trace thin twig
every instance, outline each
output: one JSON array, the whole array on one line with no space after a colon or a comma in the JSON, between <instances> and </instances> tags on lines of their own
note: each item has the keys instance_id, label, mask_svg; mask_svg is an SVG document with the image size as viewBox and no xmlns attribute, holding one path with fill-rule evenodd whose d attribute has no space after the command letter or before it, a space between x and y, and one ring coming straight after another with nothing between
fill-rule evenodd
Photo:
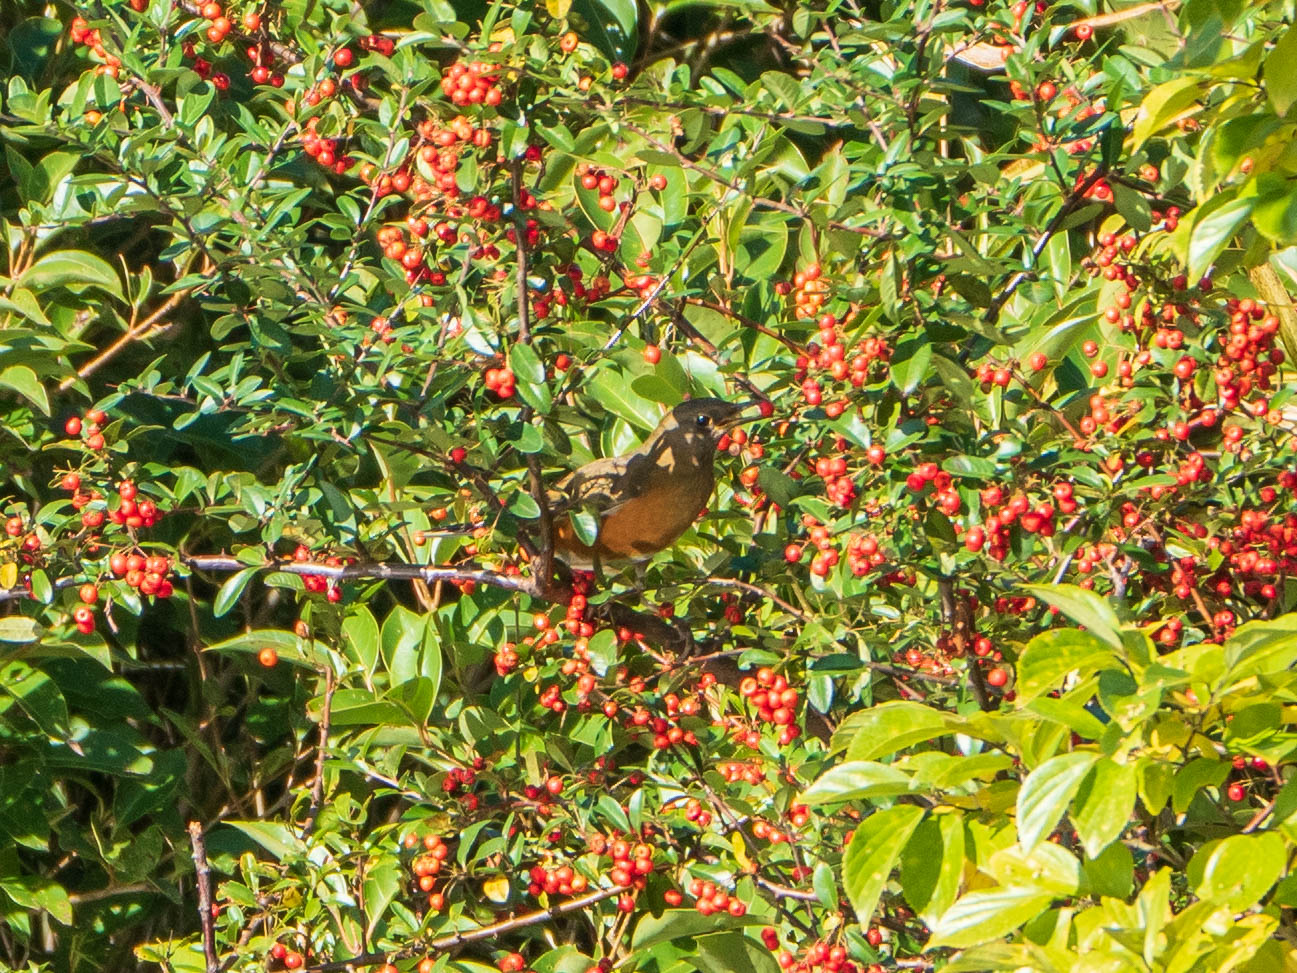
<instances>
[{"instance_id":1,"label":"thin twig","mask_svg":"<svg viewBox=\"0 0 1297 973\"><path fill-rule=\"evenodd\" d=\"M968 637L968 625L963 607L957 602L953 578L941 576L938 580L941 612L944 624L950 629L952 641L957 649L967 659L969 675L968 681L980 709L988 712L992 707L985 681L972 642Z\"/></svg>"},{"instance_id":2,"label":"thin twig","mask_svg":"<svg viewBox=\"0 0 1297 973\"><path fill-rule=\"evenodd\" d=\"M475 929L453 933L431 941L423 946L411 946L396 952L378 952L365 954L347 959L328 962L304 968L302 973L342 973L356 967L372 965L424 953L429 954L448 951L472 943L495 938L517 930L556 919L626 892L626 888L614 886L564 901L548 908L538 910Z\"/></svg>"},{"instance_id":3,"label":"thin twig","mask_svg":"<svg viewBox=\"0 0 1297 973\"><path fill-rule=\"evenodd\" d=\"M206 973L218 973L219 965L216 953L215 932L212 911L211 876L210 867L207 859L202 824L197 821L189 821L188 828L192 851L192 856L196 869L199 915L202 932L205 967Z\"/></svg>"},{"instance_id":4,"label":"thin twig","mask_svg":"<svg viewBox=\"0 0 1297 973\"><path fill-rule=\"evenodd\" d=\"M196 288L188 287L174 293L142 321L133 326L100 353L77 369L75 374L64 379L57 388L60 393L68 391L76 382L87 378L114 358L126 347L133 342L159 334L171 327L171 323L159 324L162 319L166 317L194 292ZM201 273L209 274L214 266L210 257L204 256ZM187 267L182 269L181 276L188 272Z\"/></svg>"},{"instance_id":5,"label":"thin twig","mask_svg":"<svg viewBox=\"0 0 1297 973\"><path fill-rule=\"evenodd\" d=\"M1049 222L1031 250L1031 267L1017 273L1000 293L992 301L987 310L986 321L990 324L996 323L1004 306L1022 284L1034 275L1035 262L1066 219L1093 186L1106 175L1107 167L1101 163L1079 184L1074 188L1059 210Z\"/></svg>"},{"instance_id":6,"label":"thin twig","mask_svg":"<svg viewBox=\"0 0 1297 973\"><path fill-rule=\"evenodd\" d=\"M418 565L403 563L361 562L345 565L329 565L321 563L271 560L262 565L265 569L303 576L317 576L340 580L371 579L383 580L470 581L538 596L537 587L531 579L512 576L487 569L448 566ZM193 570L217 572L231 572L243 570L250 566L234 557L226 555L184 555L180 560Z\"/></svg>"},{"instance_id":7,"label":"thin twig","mask_svg":"<svg viewBox=\"0 0 1297 973\"><path fill-rule=\"evenodd\" d=\"M309 836L312 832L323 804L324 784L324 766L328 751L327 745L331 718L331 706L336 683L332 668L325 668L325 688L319 726L317 752L311 791L312 801L306 820L303 825L303 836Z\"/></svg>"},{"instance_id":8,"label":"thin twig","mask_svg":"<svg viewBox=\"0 0 1297 973\"><path fill-rule=\"evenodd\" d=\"M623 122L623 127L633 132L658 150L673 155L681 165L734 192L746 197L755 207L783 212L809 222L811 218L808 212L784 201L755 195L746 188L727 179L720 174L690 159L673 146L656 139L646 131L628 122ZM887 231L868 227L854 226L836 221L828 221L826 225L831 228L877 238L887 237Z\"/></svg>"}]
</instances>

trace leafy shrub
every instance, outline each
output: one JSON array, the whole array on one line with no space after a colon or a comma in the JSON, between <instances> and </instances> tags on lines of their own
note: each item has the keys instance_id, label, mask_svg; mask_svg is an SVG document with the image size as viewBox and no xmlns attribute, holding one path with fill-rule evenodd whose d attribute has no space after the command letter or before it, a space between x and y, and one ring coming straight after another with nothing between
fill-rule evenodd
<instances>
[{"instance_id":1,"label":"leafy shrub","mask_svg":"<svg viewBox=\"0 0 1297 973\"><path fill-rule=\"evenodd\" d=\"M627 0L235 4L108 0L79 9L20 1L5 8L0 366L4 532L0 548L0 963L35 970L635 970L1271 970L1294 964L1291 706L1297 530L1289 358L1297 348L1291 111L1297 92L1291 9L1279 3L905 2L629 4ZM725 442L709 513L639 571L550 572L548 487L585 462L634 449L670 405L699 394L761 400L766 417Z\"/></svg>"}]
</instances>

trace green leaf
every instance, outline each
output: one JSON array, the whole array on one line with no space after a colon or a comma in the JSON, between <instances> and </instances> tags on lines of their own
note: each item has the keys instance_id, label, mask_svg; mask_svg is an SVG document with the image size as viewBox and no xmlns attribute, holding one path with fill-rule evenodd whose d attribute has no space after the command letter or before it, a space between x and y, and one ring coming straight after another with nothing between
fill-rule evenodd
<instances>
[{"instance_id":1,"label":"green leaf","mask_svg":"<svg viewBox=\"0 0 1297 973\"><path fill-rule=\"evenodd\" d=\"M697 952L694 961L700 973L780 973L780 968L770 950L756 940L736 932L723 932L699 937L696 942Z\"/></svg>"},{"instance_id":2,"label":"green leaf","mask_svg":"<svg viewBox=\"0 0 1297 973\"><path fill-rule=\"evenodd\" d=\"M13 365L0 372L0 385L16 391L38 408L45 415L50 415L50 406L47 394L34 370L26 365Z\"/></svg>"},{"instance_id":3,"label":"green leaf","mask_svg":"<svg viewBox=\"0 0 1297 973\"><path fill-rule=\"evenodd\" d=\"M870 924L879 898L894 866L898 862L907 843L924 816L924 809L910 805L899 805L889 809L877 811L858 825L843 858L843 886L861 924Z\"/></svg>"},{"instance_id":4,"label":"green leaf","mask_svg":"<svg viewBox=\"0 0 1297 973\"><path fill-rule=\"evenodd\" d=\"M1028 591L1057 608L1067 616L1116 649L1121 649L1123 645L1119 621L1116 614L1106 599L1095 593L1074 585L1062 584L1022 585L1023 590Z\"/></svg>"},{"instance_id":5,"label":"green leaf","mask_svg":"<svg viewBox=\"0 0 1297 973\"><path fill-rule=\"evenodd\" d=\"M1144 97L1134 123L1128 151L1133 154L1153 135L1196 102L1201 94L1201 82L1194 76L1183 76L1176 79L1157 85Z\"/></svg>"},{"instance_id":6,"label":"green leaf","mask_svg":"<svg viewBox=\"0 0 1297 973\"><path fill-rule=\"evenodd\" d=\"M35 619L20 615L9 615L0 618L0 642L21 643L29 643L39 640L41 629Z\"/></svg>"},{"instance_id":7,"label":"green leaf","mask_svg":"<svg viewBox=\"0 0 1297 973\"><path fill-rule=\"evenodd\" d=\"M19 286L39 290L60 286L95 286L117 297L122 297L121 283L114 269L101 258L85 251L67 250L50 253L35 262L19 279Z\"/></svg>"},{"instance_id":8,"label":"green leaf","mask_svg":"<svg viewBox=\"0 0 1297 973\"><path fill-rule=\"evenodd\" d=\"M933 352L933 343L924 336L904 342L897 346L891 362L890 375L893 382L903 395L911 395L929 375Z\"/></svg>"},{"instance_id":9,"label":"green leaf","mask_svg":"<svg viewBox=\"0 0 1297 973\"><path fill-rule=\"evenodd\" d=\"M249 837L280 861L292 858L303 853L304 847L302 843L286 824L268 821L234 820L223 820L220 824L236 829Z\"/></svg>"},{"instance_id":10,"label":"green leaf","mask_svg":"<svg viewBox=\"0 0 1297 973\"><path fill-rule=\"evenodd\" d=\"M903 794L911 790L910 775L889 765L864 761L849 761L833 767L821 776L799 796L798 801L812 806Z\"/></svg>"},{"instance_id":11,"label":"green leaf","mask_svg":"<svg viewBox=\"0 0 1297 973\"><path fill-rule=\"evenodd\" d=\"M999 939L1015 930L1049 906L1054 896L1030 887L998 888L974 891L962 897L933 924L931 937L925 946L929 949L944 947L967 947Z\"/></svg>"},{"instance_id":12,"label":"green leaf","mask_svg":"<svg viewBox=\"0 0 1297 973\"><path fill-rule=\"evenodd\" d=\"M1203 846L1196 854L1186 870L1186 875L1199 899L1212 902L1232 913L1243 912L1257 903L1284 872L1289 853L1284 838L1274 831L1250 834L1237 834Z\"/></svg>"},{"instance_id":13,"label":"green leaf","mask_svg":"<svg viewBox=\"0 0 1297 973\"><path fill-rule=\"evenodd\" d=\"M611 629L604 628L597 632L587 640L587 653L594 671L598 675L602 677L615 666L618 660L618 650L615 632Z\"/></svg>"},{"instance_id":14,"label":"green leaf","mask_svg":"<svg viewBox=\"0 0 1297 973\"><path fill-rule=\"evenodd\" d=\"M285 661L303 667L312 667L302 652L302 641L294 633L282 630L267 630L263 629L248 632L214 645L206 647L205 651L219 653L256 654L266 647L275 649L281 662Z\"/></svg>"},{"instance_id":15,"label":"green leaf","mask_svg":"<svg viewBox=\"0 0 1297 973\"><path fill-rule=\"evenodd\" d=\"M405 875L400 859L393 855L387 854L369 862L365 868L363 884L365 908L368 919L367 931L371 935L380 922L384 920L387 907L403 890Z\"/></svg>"},{"instance_id":16,"label":"green leaf","mask_svg":"<svg viewBox=\"0 0 1297 973\"><path fill-rule=\"evenodd\" d=\"M1106 760L1099 763L1083 783L1077 795L1077 806L1071 817L1087 856L1093 859L1118 838L1129 823L1134 808L1137 791L1136 764Z\"/></svg>"},{"instance_id":17,"label":"green leaf","mask_svg":"<svg viewBox=\"0 0 1297 973\"><path fill-rule=\"evenodd\" d=\"M906 847L901 860L900 882L903 896L917 915L930 925L955 902L965 865L965 832L963 815L956 813L946 813L928 817L920 825Z\"/></svg>"},{"instance_id":18,"label":"green leaf","mask_svg":"<svg viewBox=\"0 0 1297 973\"><path fill-rule=\"evenodd\" d=\"M399 604L389 614L382 625L381 634L381 653L386 668L390 674L393 686L420 676L419 665L420 651L423 644L426 626L425 619Z\"/></svg>"},{"instance_id":19,"label":"green leaf","mask_svg":"<svg viewBox=\"0 0 1297 973\"><path fill-rule=\"evenodd\" d=\"M1189 239L1187 259L1189 279L1197 280L1205 275L1222 250L1251 215L1258 202L1257 197L1253 196L1231 198L1227 193L1205 204L1195 212L1193 225Z\"/></svg>"},{"instance_id":20,"label":"green leaf","mask_svg":"<svg viewBox=\"0 0 1297 973\"><path fill-rule=\"evenodd\" d=\"M812 887L821 905L828 909L837 909L838 903L838 892L833 870L826 862L821 861L815 866L812 878Z\"/></svg>"},{"instance_id":21,"label":"green leaf","mask_svg":"<svg viewBox=\"0 0 1297 973\"><path fill-rule=\"evenodd\" d=\"M715 920L702 915L693 909L669 909L656 916L646 912L639 921L631 938L631 948L636 951L645 950L660 943L699 936L715 932L716 928ZM737 924L744 925L762 923L761 919L754 916L746 916L738 919Z\"/></svg>"},{"instance_id":22,"label":"green leaf","mask_svg":"<svg viewBox=\"0 0 1297 973\"><path fill-rule=\"evenodd\" d=\"M11 661L0 667L0 692L12 697L27 715L51 740L62 740L70 735L68 706L57 683L42 671L19 661Z\"/></svg>"},{"instance_id":23,"label":"green leaf","mask_svg":"<svg viewBox=\"0 0 1297 973\"><path fill-rule=\"evenodd\" d=\"M587 381L599 402L615 415L647 431L655 427L661 414L658 406L632 391L627 375L613 369L603 368L594 373Z\"/></svg>"},{"instance_id":24,"label":"green leaf","mask_svg":"<svg viewBox=\"0 0 1297 973\"><path fill-rule=\"evenodd\" d=\"M1069 673L1077 672L1079 681L1083 681L1095 673L1122 666L1112 647L1093 633L1070 629L1051 629L1034 637L1019 657L1015 687L1020 702L1024 704L1040 696L1059 688Z\"/></svg>"},{"instance_id":25,"label":"green leaf","mask_svg":"<svg viewBox=\"0 0 1297 973\"><path fill-rule=\"evenodd\" d=\"M232 575L222 584L213 601L212 612L214 617L223 617L237 602L240 596L253 576L258 572L259 568L249 567L241 570Z\"/></svg>"},{"instance_id":26,"label":"green leaf","mask_svg":"<svg viewBox=\"0 0 1297 973\"><path fill-rule=\"evenodd\" d=\"M1264 79L1267 98L1276 115L1283 118L1297 99L1297 32L1290 27L1283 29L1275 45L1265 57L1263 64Z\"/></svg>"},{"instance_id":27,"label":"green leaf","mask_svg":"<svg viewBox=\"0 0 1297 973\"><path fill-rule=\"evenodd\" d=\"M1213 758L1202 757L1194 760L1178 770L1173 778L1171 794L1172 808L1177 815L1185 813L1196 796L1206 788L1219 787L1228 776L1230 767L1227 762Z\"/></svg>"},{"instance_id":28,"label":"green leaf","mask_svg":"<svg viewBox=\"0 0 1297 973\"><path fill-rule=\"evenodd\" d=\"M1017 831L1020 845L1029 852L1056 827L1086 775L1101 756L1093 751L1076 751L1057 755L1043 762L1028 775L1019 792L1017 803Z\"/></svg>"},{"instance_id":29,"label":"green leaf","mask_svg":"<svg viewBox=\"0 0 1297 973\"><path fill-rule=\"evenodd\" d=\"M381 647L379 627L372 613L367 606L361 605L352 610L342 623L343 648L349 657L359 662L368 674L372 674L375 670Z\"/></svg>"},{"instance_id":30,"label":"green leaf","mask_svg":"<svg viewBox=\"0 0 1297 973\"><path fill-rule=\"evenodd\" d=\"M512 345L509 354L510 366L517 379L517 390L521 398L539 414L544 415L548 413L552 405L552 394L547 381L545 367L531 346L521 342Z\"/></svg>"},{"instance_id":31,"label":"green leaf","mask_svg":"<svg viewBox=\"0 0 1297 973\"><path fill-rule=\"evenodd\" d=\"M962 720L920 703L909 701L889 701L855 713L845 719L833 735L832 750L844 750L849 761L866 761L895 753L912 745L961 730Z\"/></svg>"}]
</instances>

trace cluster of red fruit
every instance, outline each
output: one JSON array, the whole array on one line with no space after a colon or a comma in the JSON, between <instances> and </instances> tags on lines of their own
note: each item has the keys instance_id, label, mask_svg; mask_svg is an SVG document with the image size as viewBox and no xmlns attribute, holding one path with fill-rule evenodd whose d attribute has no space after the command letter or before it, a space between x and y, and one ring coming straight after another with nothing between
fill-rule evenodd
<instances>
[{"instance_id":1,"label":"cluster of red fruit","mask_svg":"<svg viewBox=\"0 0 1297 973\"><path fill-rule=\"evenodd\" d=\"M778 742L785 747L800 736L800 728L796 723L796 709L800 699L798 691L790 686L785 676L775 672L770 667L760 667L754 676L745 677L740 683L739 692L755 712L755 721L779 727ZM736 726L733 735L751 746L752 727Z\"/></svg>"},{"instance_id":2,"label":"cluster of red fruit","mask_svg":"<svg viewBox=\"0 0 1297 973\"><path fill-rule=\"evenodd\" d=\"M208 0L199 7L199 14L210 23L204 34L210 43L217 45L221 44L233 28L233 24L227 16L221 4L212 0Z\"/></svg>"},{"instance_id":3,"label":"cluster of red fruit","mask_svg":"<svg viewBox=\"0 0 1297 973\"><path fill-rule=\"evenodd\" d=\"M302 575L303 584L307 592L315 593L324 593L329 603L336 603L342 600L342 589L323 575ZM309 563L312 559L311 550L304 545L298 545L293 554L293 560L298 563ZM342 566L343 562L338 556L328 556L323 562L326 566L333 567Z\"/></svg>"},{"instance_id":4,"label":"cluster of red fruit","mask_svg":"<svg viewBox=\"0 0 1297 973\"><path fill-rule=\"evenodd\" d=\"M438 190L444 199L451 201L458 199L460 192L456 175L459 165L461 151L469 148L488 149L492 143L492 134L487 127L474 127L465 115L457 115L443 125L436 119L427 119L417 125L416 131L422 143L418 146L417 157L421 178L412 185L415 199L431 199Z\"/></svg>"},{"instance_id":5,"label":"cluster of red fruit","mask_svg":"<svg viewBox=\"0 0 1297 973\"><path fill-rule=\"evenodd\" d=\"M788 950L780 948L778 932L774 928L766 927L761 932L762 943L773 953L781 969L798 973L811 973L815 970L823 970L829 973L862 973L866 970L870 973L881 967L872 966L864 969L848 959L848 950L841 944L830 944L822 940L817 941L807 948L800 958ZM876 946L883 940L877 927L870 927L865 937L871 946Z\"/></svg>"},{"instance_id":6,"label":"cluster of red fruit","mask_svg":"<svg viewBox=\"0 0 1297 973\"><path fill-rule=\"evenodd\" d=\"M712 813L703 807L702 802L695 798L688 798L683 805L685 818L702 829L708 828L712 820Z\"/></svg>"},{"instance_id":7,"label":"cluster of red fruit","mask_svg":"<svg viewBox=\"0 0 1297 973\"><path fill-rule=\"evenodd\" d=\"M274 943L269 952L269 957L271 969L297 970L305 966L306 958L301 952L290 948L281 943Z\"/></svg>"},{"instance_id":8,"label":"cluster of red fruit","mask_svg":"<svg viewBox=\"0 0 1297 973\"><path fill-rule=\"evenodd\" d=\"M811 574L825 578L840 560L840 554L827 527L821 524L808 513L802 517L803 526L808 527L808 541L817 549L808 566ZM877 536L852 532L848 537L846 548L849 568L854 577L862 577L885 562ZM804 555L803 545L791 543L784 548L784 557L790 563L798 563Z\"/></svg>"},{"instance_id":9,"label":"cluster of red fruit","mask_svg":"<svg viewBox=\"0 0 1297 973\"><path fill-rule=\"evenodd\" d=\"M1231 297L1226 301L1226 310L1229 315L1228 336L1222 343L1221 352L1213 373L1223 408L1231 410L1243 405L1252 415L1263 416L1269 412L1267 398L1263 395L1249 403L1247 398L1257 393L1269 393L1272 388L1271 379L1285 359L1283 351L1274 345L1280 326L1280 320L1251 298L1236 299Z\"/></svg>"},{"instance_id":10,"label":"cluster of red fruit","mask_svg":"<svg viewBox=\"0 0 1297 973\"><path fill-rule=\"evenodd\" d=\"M954 480L950 473L941 470L935 462L925 462L917 466L906 478L906 486L912 493L919 494L924 492L930 483L933 487L933 499L937 506L948 516L953 517L962 509L962 501L954 485Z\"/></svg>"},{"instance_id":11,"label":"cluster of red fruit","mask_svg":"<svg viewBox=\"0 0 1297 973\"><path fill-rule=\"evenodd\" d=\"M494 393L499 399L509 399L514 396L516 387L516 376L508 365L486 369L484 376L484 385L487 390Z\"/></svg>"},{"instance_id":12,"label":"cluster of red fruit","mask_svg":"<svg viewBox=\"0 0 1297 973\"><path fill-rule=\"evenodd\" d=\"M564 864L548 868L541 865L534 866L529 873L530 882L528 888L529 894L536 898L541 894L566 896L584 893L588 888L588 880L586 876L574 870L571 865Z\"/></svg>"},{"instance_id":13,"label":"cluster of red fruit","mask_svg":"<svg viewBox=\"0 0 1297 973\"><path fill-rule=\"evenodd\" d=\"M834 382L856 388L885 375L892 351L885 338L871 336L863 338L856 347L849 350L839 329L847 320L839 321L834 315L826 312L818 317L818 337L808 345L806 353L796 358L794 380L800 382L804 401L811 406L824 405L825 414L834 419L844 412L849 402L844 396L824 404L824 389L820 379L815 376L816 371L824 373ZM871 375L875 362L881 363L881 368Z\"/></svg>"},{"instance_id":14,"label":"cluster of red fruit","mask_svg":"<svg viewBox=\"0 0 1297 973\"><path fill-rule=\"evenodd\" d=\"M173 592L173 587L168 577L171 570L171 560L163 555L146 555L138 551L129 552L117 552L109 556L109 569L114 576L125 580L128 586L138 589L141 594L163 598L169 598Z\"/></svg>"},{"instance_id":15,"label":"cluster of red fruit","mask_svg":"<svg viewBox=\"0 0 1297 973\"><path fill-rule=\"evenodd\" d=\"M105 439L102 431L107 419L106 413L102 410L92 408L85 413L84 418L74 416L69 418L64 425L65 433L70 437L82 437L86 447L94 451L102 450L105 445Z\"/></svg>"},{"instance_id":16,"label":"cluster of red fruit","mask_svg":"<svg viewBox=\"0 0 1297 973\"><path fill-rule=\"evenodd\" d=\"M563 276L556 279L545 291L533 291L532 305L535 316L539 319L547 318L553 304L564 308L573 300L594 304L604 298L611 292L611 283L608 277L601 274L592 278L588 284L584 283L584 271L575 263L557 269ZM561 372L566 370L570 361L567 355L559 355L555 363L556 369ZM608 237L606 232L603 236L605 244ZM563 286L565 279L571 287ZM612 249L616 249L615 242Z\"/></svg>"},{"instance_id":17,"label":"cluster of red fruit","mask_svg":"<svg viewBox=\"0 0 1297 973\"><path fill-rule=\"evenodd\" d=\"M713 882L694 877L689 883L688 892L695 900L695 908L700 914L707 916L717 913L725 913L736 918L746 915L748 906L740 899L731 895Z\"/></svg>"},{"instance_id":18,"label":"cluster of red fruit","mask_svg":"<svg viewBox=\"0 0 1297 973\"><path fill-rule=\"evenodd\" d=\"M979 495L985 515L984 524L967 527L964 537L965 548L976 553L986 546L990 557L1002 562L1009 552L1010 528L1016 522L1025 533L1049 537L1055 533L1057 514L1073 514L1079 508L1070 483L1063 481L1053 485L1052 501L1044 500L1034 504L1024 493L1018 492L1005 503L1002 488L996 484L983 489Z\"/></svg>"},{"instance_id":19,"label":"cluster of red fruit","mask_svg":"<svg viewBox=\"0 0 1297 973\"><path fill-rule=\"evenodd\" d=\"M619 207L613 193L618 184L618 177L609 172L590 165L589 163L581 162L576 166L575 175L582 188L588 191L597 193L597 205L602 211L611 213Z\"/></svg>"},{"instance_id":20,"label":"cluster of red fruit","mask_svg":"<svg viewBox=\"0 0 1297 973\"><path fill-rule=\"evenodd\" d=\"M343 139L337 138L321 137L317 130L319 117L312 117L304 124L301 136L302 150L308 157L312 158L322 167L328 169L339 175L343 174L355 164L355 160L343 152Z\"/></svg>"},{"instance_id":21,"label":"cluster of red fruit","mask_svg":"<svg viewBox=\"0 0 1297 973\"><path fill-rule=\"evenodd\" d=\"M92 53L103 62L96 67L96 73L118 78L121 63L118 57L105 49L100 30L89 28L87 20L80 16L74 16L69 25L69 35L74 44L83 45L91 49Z\"/></svg>"},{"instance_id":22,"label":"cluster of red fruit","mask_svg":"<svg viewBox=\"0 0 1297 973\"><path fill-rule=\"evenodd\" d=\"M442 92L457 106L482 105L495 108L501 104L503 96L499 84L498 66L479 61L464 62L458 61L444 68L441 83Z\"/></svg>"},{"instance_id":23,"label":"cluster of red fruit","mask_svg":"<svg viewBox=\"0 0 1297 973\"><path fill-rule=\"evenodd\" d=\"M651 734L651 739L642 742L658 750L664 750L676 744L696 746L698 742L696 735L692 730L687 730L677 722L679 717L697 715L700 705L695 698L689 697L682 701L675 694L669 693L662 699L668 711L666 716L659 715L655 716L644 706L636 706L625 718L625 723L632 732L642 731L644 735ZM616 702L609 701L604 708L605 715L616 714Z\"/></svg>"},{"instance_id":24,"label":"cluster of red fruit","mask_svg":"<svg viewBox=\"0 0 1297 973\"><path fill-rule=\"evenodd\" d=\"M796 314L798 318L811 319L818 317L831 292L831 282L822 276L822 266L817 262L813 262L803 269L796 271L792 282L780 281L775 287L776 293L783 295L793 294Z\"/></svg>"},{"instance_id":25,"label":"cluster of red fruit","mask_svg":"<svg viewBox=\"0 0 1297 973\"><path fill-rule=\"evenodd\" d=\"M1292 576L1297 568L1297 515L1289 513L1280 518L1265 511L1246 509L1239 513L1238 523L1229 536L1219 541L1218 549L1225 557L1229 572L1235 578L1222 577L1216 584L1216 593L1222 597L1234 594L1236 581L1242 579L1242 593L1248 597L1272 600L1277 597L1283 578Z\"/></svg>"},{"instance_id":26,"label":"cluster of red fruit","mask_svg":"<svg viewBox=\"0 0 1297 973\"><path fill-rule=\"evenodd\" d=\"M1265 758L1258 756L1249 757L1239 753L1232 758L1232 769L1237 772L1254 771L1258 774L1267 775L1271 772L1271 766ZM1227 789L1227 797L1234 802L1240 802L1246 799L1248 793L1247 786L1248 780L1241 781L1237 780L1232 782Z\"/></svg>"},{"instance_id":27,"label":"cluster of red fruit","mask_svg":"<svg viewBox=\"0 0 1297 973\"><path fill-rule=\"evenodd\" d=\"M422 846L424 852L419 854L410 861L410 870L414 885L422 895L426 893L428 909L434 913L442 911L445 905L445 893L436 889L437 879L451 851L442 837L436 834L429 834L420 839L412 833L405 836L401 844L408 850L414 850Z\"/></svg>"}]
</instances>

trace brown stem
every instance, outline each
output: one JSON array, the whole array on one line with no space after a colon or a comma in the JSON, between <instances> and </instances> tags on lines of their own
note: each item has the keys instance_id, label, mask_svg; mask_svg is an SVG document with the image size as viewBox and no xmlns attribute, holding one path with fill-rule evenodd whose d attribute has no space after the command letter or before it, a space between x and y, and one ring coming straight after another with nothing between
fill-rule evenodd
<instances>
[{"instance_id":1,"label":"brown stem","mask_svg":"<svg viewBox=\"0 0 1297 973\"><path fill-rule=\"evenodd\" d=\"M959 652L964 655L968 663L969 683L980 709L988 712L992 707L991 702L981 669L971 641L968 637L970 630L965 606L957 600L953 578L941 577L938 581L938 585L943 623L950 629L952 641Z\"/></svg>"},{"instance_id":2,"label":"brown stem","mask_svg":"<svg viewBox=\"0 0 1297 973\"><path fill-rule=\"evenodd\" d=\"M1144 3L1107 14L1098 15L1070 22L1066 27L1073 30L1080 26L1089 26L1093 28L1111 26L1159 10L1170 11L1176 9L1179 5L1178 0L1155 0L1155 2Z\"/></svg>"},{"instance_id":3,"label":"brown stem","mask_svg":"<svg viewBox=\"0 0 1297 973\"><path fill-rule=\"evenodd\" d=\"M628 891L620 886L591 892L579 897L570 899L545 909L538 910L471 930L458 932L431 941L424 946L412 946L394 953L370 953L343 960L332 961L304 968L302 973L342 973L354 967L368 966L424 953L429 954L448 951L469 944L498 937L513 931L553 920L588 907Z\"/></svg>"},{"instance_id":4,"label":"brown stem","mask_svg":"<svg viewBox=\"0 0 1297 973\"><path fill-rule=\"evenodd\" d=\"M1107 173L1106 164L1100 164L1079 184L1073 189L1059 210L1049 222L1031 250L1032 263L1033 265L1067 217L1090 189ZM1034 272L1030 269L1017 272L1004 289L992 301L987 311L986 322L995 325L1004 306L1022 284L1033 276Z\"/></svg>"},{"instance_id":5,"label":"brown stem","mask_svg":"<svg viewBox=\"0 0 1297 973\"><path fill-rule=\"evenodd\" d=\"M722 304L697 297L684 297L684 302L688 304L703 307L718 312L747 327L780 342L791 351L799 355L805 353L805 349L798 345L786 336L753 319L747 317Z\"/></svg>"},{"instance_id":6,"label":"brown stem","mask_svg":"<svg viewBox=\"0 0 1297 973\"><path fill-rule=\"evenodd\" d=\"M327 744L330 725L332 698L337 685L332 668L325 668L326 682L319 727L317 752L311 790L312 802L303 829L303 836L309 836L312 832L323 804L324 784L324 766L328 750Z\"/></svg>"},{"instance_id":7,"label":"brown stem","mask_svg":"<svg viewBox=\"0 0 1297 973\"><path fill-rule=\"evenodd\" d=\"M210 867L207 859L202 824L197 821L189 821L188 828L192 851L192 856L196 869L199 915L202 932L205 967L206 973L218 973L219 965L216 954L215 933L212 911L211 876Z\"/></svg>"},{"instance_id":8,"label":"brown stem","mask_svg":"<svg viewBox=\"0 0 1297 973\"><path fill-rule=\"evenodd\" d=\"M796 899L800 901L817 902L819 897L813 892L796 889L781 885L766 879L759 875L752 875L754 883L779 897Z\"/></svg>"},{"instance_id":9,"label":"brown stem","mask_svg":"<svg viewBox=\"0 0 1297 973\"><path fill-rule=\"evenodd\" d=\"M447 581L470 581L541 597L536 585L531 579L516 577L487 569L409 564L405 563L359 562L347 565L332 565L310 562L280 561L267 561L262 566L266 569L304 576L317 576L340 580L368 579L389 580L405 580L420 579L426 582ZM234 557L223 555L184 555L180 560L195 571L230 572L243 570L250 566Z\"/></svg>"},{"instance_id":10,"label":"brown stem","mask_svg":"<svg viewBox=\"0 0 1297 973\"><path fill-rule=\"evenodd\" d=\"M716 172L695 162L673 146L656 139L646 131L628 122L623 122L623 126L643 139L658 150L673 155L682 167L689 169L722 186L744 196L756 207L778 211L809 221L810 213L784 201L754 195L744 187L735 183ZM836 221L828 221L826 225L831 228L877 238L887 236L886 231L865 227L854 226Z\"/></svg>"},{"instance_id":11,"label":"brown stem","mask_svg":"<svg viewBox=\"0 0 1297 973\"><path fill-rule=\"evenodd\" d=\"M150 337L169 328L171 324L158 324L195 291L193 287L180 290L173 294L142 321L132 326L116 340L92 359L77 369L76 374L65 378L57 388L60 393L68 391L78 381L87 378L118 355L124 348L136 341ZM201 273L210 273L214 266L210 257L204 256ZM181 276L188 271L186 267Z\"/></svg>"}]
</instances>

